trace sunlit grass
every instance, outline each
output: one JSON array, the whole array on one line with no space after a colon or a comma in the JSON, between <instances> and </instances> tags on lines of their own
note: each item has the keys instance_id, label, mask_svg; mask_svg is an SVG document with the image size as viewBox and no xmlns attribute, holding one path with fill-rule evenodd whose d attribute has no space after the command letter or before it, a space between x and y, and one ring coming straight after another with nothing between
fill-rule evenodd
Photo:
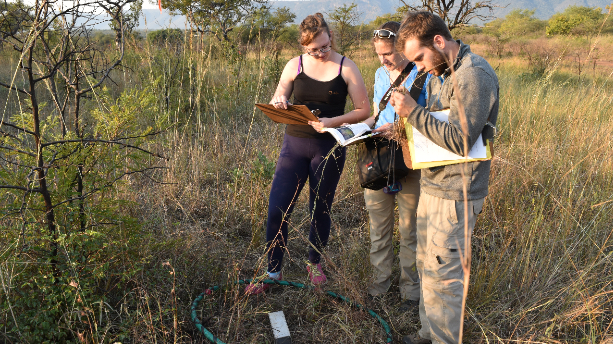
<instances>
[{"instance_id":1,"label":"sunlit grass","mask_svg":"<svg viewBox=\"0 0 613 344\"><path fill-rule=\"evenodd\" d=\"M524 56L491 57L476 41L475 50L483 53L497 70L500 82L500 111L489 195L474 232L472 270L464 343L504 342L600 343L612 334L613 215L613 90L608 68L578 75L571 62L555 59L538 73ZM151 178L133 177L114 196L133 201L118 211L133 216L142 224L142 232L128 239L120 257L140 272L128 277L130 289L114 290L99 307L105 311L93 312L89 338L108 338L119 328L136 342L172 342L177 332L181 342L202 342L187 314L191 303L204 288L252 277L265 267L265 226L272 171L280 150L284 128L254 109L254 102L267 102L275 89L279 71L297 51L283 51L278 65L269 57L267 47L242 51L228 57L208 55L213 48L204 44L193 51L151 46L137 47L126 61L130 70L116 73L113 95L125 89L154 85L161 112L142 119L142 125L166 118L167 129L155 144L167 158L166 169ZM380 329L359 312L320 296L278 289L264 298L246 298L237 287L205 306L215 310L208 326L226 341L243 343L272 342L272 333L261 314L271 310L284 310L290 319L293 343L373 343L382 336ZM325 257L330 289L372 307L390 323L396 340L418 328L418 316L396 313L399 296L397 288L377 303L366 299L366 286L370 275L368 222L355 170L355 149L351 147L332 211L333 229ZM304 191L292 217L284 278L306 283L304 260L307 252L308 215L307 196ZM367 44L351 56L359 67L371 95L378 61ZM9 301L17 295L9 289L0 293L2 322L11 322ZM10 277L15 264L31 264L26 255L1 261L4 276ZM20 233L4 232L7 243ZM111 283L112 277L101 277L100 283ZM178 328L173 325L174 313L179 317ZM171 297L174 288L178 301Z\"/></svg>"}]
</instances>

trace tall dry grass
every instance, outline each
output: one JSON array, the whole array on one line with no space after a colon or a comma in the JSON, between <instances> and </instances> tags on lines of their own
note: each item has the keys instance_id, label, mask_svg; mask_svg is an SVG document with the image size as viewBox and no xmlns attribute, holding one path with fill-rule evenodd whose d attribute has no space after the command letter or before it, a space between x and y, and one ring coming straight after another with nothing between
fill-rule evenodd
<instances>
[{"instance_id":1,"label":"tall dry grass","mask_svg":"<svg viewBox=\"0 0 613 344\"><path fill-rule=\"evenodd\" d=\"M85 342L120 340L143 343L204 342L189 319L190 302L208 286L226 284L230 287L203 301L199 314L205 326L224 341L232 343L273 343L266 312L284 310L294 343L383 343L383 330L367 314L316 293L278 287L264 297L246 297L234 281L255 276L265 269L265 224L272 172L281 146L284 129L253 109L254 102L267 102L275 89L280 67L296 51L284 51L279 65L269 58L265 44L223 58L215 46L195 42L192 50L175 46L134 48L126 58L132 72L117 74L115 92L154 84L163 111L142 119L142 125L166 117L168 129L153 145L167 156L166 170L150 178L134 176L113 196L131 201L121 211L139 220L141 231L127 240L120 257L139 271L129 278L128 288L110 291L91 315ZM512 57L493 60L500 79L499 135L496 141L489 196L476 226L464 342L471 343L510 342L601 343L613 337L612 271L613 143L613 88L608 74L577 76L551 64L544 75L530 73ZM354 167L356 150L350 148L332 211L333 227L329 244L324 253L326 271L331 281L326 287L370 307L389 322L396 341L420 327L416 314L400 314L395 309L401 298L396 285L383 297L374 301L366 298L366 287L370 274L368 259L369 242L367 216ZM309 217L306 192L302 193L290 223L289 250L283 270L286 280L307 282L304 260L306 256ZM378 63L369 48L354 54L370 92ZM2 320L6 325L11 319L9 302L15 293L2 291ZM2 262L3 287L17 288L6 283L16 272L8 259Z\"/></svg>"},{"instance_id":2,"label":"tall dry grass","mask_svg":"<svg viewBox=\"0 0 613 344\"><path fill-rule=\"evenodd\" d=\"M485 212L481 215L475 234L474 284L469 298L473 328L489 339L503 338L507 339L598 343L612 333L611 294L612 240L611 202L613 195L613 143L610 136L613 126L613 107L610 80L595 82L557 76L555 68L539 79L526 81L513 75L501 77L501 137L496 143L497 148L490 181L490 194Z\"/></svg>"},{"instance_id":3,"label":"tall dry grass","mask_svg":"<svg viewBox=\"0 0 613 344\"><path fill-rule=\"evenodd\" d=\"M573 342L599 343L612 335L611 268L611 212L613 191L612 174L613 89L609 77L595 78L581 77L563 72L552 62L546 74L518 73L517 67L505 68L504 59L498 65L501 89L500 129L486 206L478 221L473 242L473 261L465 342ZM264 268L264 224L271 175L262 171L261 164L274 162L280 148L283 128L252 110L251 103L267 100L274 88L273 77L264 86L265 64L253 60L249 72L255 85L243 88L236 98L211 95L218 109L229 108L233 113L206 112L209 119L173 133L168 139L172 146L170 169L165 179L176 184L156 188L152 213L163 208L172 232L179 232L191 249L202 253L199 257L215 268L202 268L204 284L208 285L252 277ZM272 339L263 312L282 309L288 317L295 341L302 343L329 342L377 342L381 331L374 322L355 311L321 297L290 290L278 290L264 298L247 298L235 287L213 302L217 310L215 321L209 322L210 328L231 342L264 342ZM333 212L333 233L326 255L327 270L332 280L330 288L373 307L390 322L396 339L419 328L416 315L399 314L394 310L399 298L397 289L374 303L364 298L370 272L368 265L368 224L353 166L354 152L350 149L348 162L340 184ZM283 269L286 279L303 282L307 279L302 262L307 252L308 211L304 192L290 225L290 253ZM367 51L357 60L370 90L377 61ZM221 74L231 67L221 62L214 69ZM221 79L211 78L207 87L217 89ZM313 313L312 304L327 304ZM323 327L317 317L329 319ZM220 99L234 104L225 105Z\"/></svg>"}]
</instances>

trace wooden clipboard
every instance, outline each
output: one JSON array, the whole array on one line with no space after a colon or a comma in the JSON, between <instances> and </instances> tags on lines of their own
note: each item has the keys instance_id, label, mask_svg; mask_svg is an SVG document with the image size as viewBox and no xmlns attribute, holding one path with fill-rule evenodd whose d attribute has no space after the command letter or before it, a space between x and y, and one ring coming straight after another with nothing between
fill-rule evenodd
<instances>
[{"instance_id":1,"label":"wooden clipboard","mask_svg":"<svg viewBox=\"0 0 613 344\"><path fill-rule=\"evenodd\" d=\"M308 125L308 121L320 121L305 105L288 105L288 109L276 109L273 105L269 104L256 103L255 106L259 109L276 123L291 124Z\"/></svg>"}]
</instances>

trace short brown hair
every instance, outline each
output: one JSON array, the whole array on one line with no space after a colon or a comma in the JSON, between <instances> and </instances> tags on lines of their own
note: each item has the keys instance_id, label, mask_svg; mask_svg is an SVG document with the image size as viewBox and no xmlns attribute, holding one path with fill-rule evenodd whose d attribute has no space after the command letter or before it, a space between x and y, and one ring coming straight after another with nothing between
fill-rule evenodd
<instances>
[{"instance_id":1,"label":"short brown hair","mask_svg":"<svg viewBox=\"0 0 613 344\"><path fill-rule=\"evenodd\" d=\"M377 30L387 30L397 34L401 25L401 24L395 21L389 21L379 26ZM380 41L387 42L389 42L393 45L397 37L395 36L388 38L382 38L373 36L372 41L374 43Z\"/></svg>"},{"instance_id":2,"label":"short brown hair","mask_svg":"<svg viewBox=\"0 0 613 344\"><path fill-rule=\"evenodd\" d=\"M299 27L300 33L299 38L299 42L303 47L311 43L315 37L324 32L326 32L332 41L333 38L330 30L328 25L325 21L321 13L316 13L316 14L307 16L301 23Z\"/></svg>"},{"instance_id":3,"label":"short brown hair","mask_svg":"<svg viewBox=\"0 0 613 344\"><path fill-rule=\"evenodd\" d=\"M400 51L404 51L404 46L409 39L417 38L419 41L421 46L429 47L429 48L433 47L433 40L436 35L440 35L447 40L453 40L450 32L445 22L438 16L432 13L424 11L420 11L416 12L409 12L405 15L398 33L396 41L396 48Z\"/></svg>"}]
</instances>

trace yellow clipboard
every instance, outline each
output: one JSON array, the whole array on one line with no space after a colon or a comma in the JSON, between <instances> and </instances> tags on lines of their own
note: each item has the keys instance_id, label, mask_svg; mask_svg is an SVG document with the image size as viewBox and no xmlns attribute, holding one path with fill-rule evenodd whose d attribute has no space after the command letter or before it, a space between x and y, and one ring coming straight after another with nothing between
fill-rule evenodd
<instances>
[{"instance_id":1,"label":"yellow clipboard","mask_svg":"<svg viewBox=\"0 0 613 344\"><path fill-rule=\"evenodd\" d=\"M491 160L493 153L493 145L490 140L486 140L485 149L485 158L458 157L460 158L441 160L437 159L434 153L432 160L425 160L417 161L416 157L420 156L416 152L414 133L415 128L408 123L405 118L401 118L404 125L407 138L407 147L403 147L403 151L408 148L408 154L404 154L405 163L409 168L416 169L420 169L441 166L470 162ZM475 144L477 144L483 141L480 137ZM431 140L426 139L433 145L435 145Z\"/></svg>"}]
</instances>

